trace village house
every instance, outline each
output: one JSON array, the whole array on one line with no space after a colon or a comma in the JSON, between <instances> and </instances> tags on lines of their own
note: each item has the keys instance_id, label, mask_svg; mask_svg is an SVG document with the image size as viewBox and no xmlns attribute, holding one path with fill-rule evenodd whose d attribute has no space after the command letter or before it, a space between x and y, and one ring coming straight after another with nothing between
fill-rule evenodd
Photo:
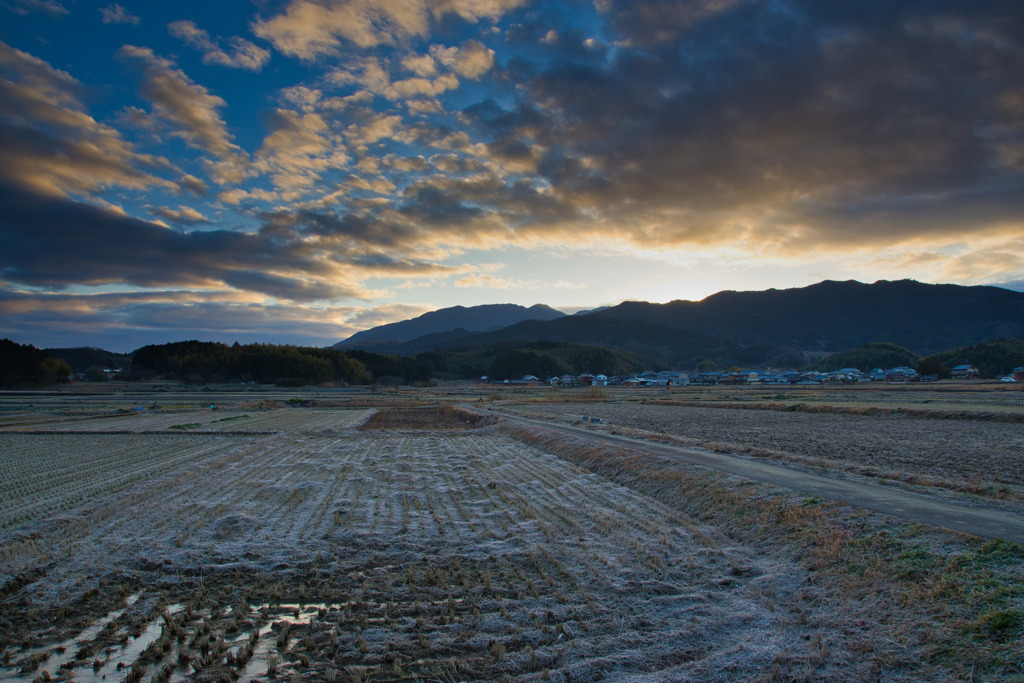
<instances>
[{"instance_id":1,"label":"village house","mask_svg":"<svg viewBox=\"0 0 1024 683\"><path fill-rule=\"evenodd\" d=\"M971 364L961 364L951 369L951 377L954 379L972 379L980 376L980 372L976 367Z\"/></svg>"},{"instance_id":2,"label":"village house","mask_svg":"<svg viewBox=\"0 0 1024 683\"><path fill-rule=\"evenodd\" d=\"M899 366L886 371L886 382L902 383L918 380L918 375L917 371L906 366Z\"/></svg>"},{"instance_id":3,"label":"village house","mask_svg":"<svg viewBox=\"0 0 1024 683\"><path fill-rule=\"evenodd\" d=\"M880 368L875 368L868 373L868 377L869 381L876 382L882 382L886 380L886 372Z\"/></svg>"}]
</instances>

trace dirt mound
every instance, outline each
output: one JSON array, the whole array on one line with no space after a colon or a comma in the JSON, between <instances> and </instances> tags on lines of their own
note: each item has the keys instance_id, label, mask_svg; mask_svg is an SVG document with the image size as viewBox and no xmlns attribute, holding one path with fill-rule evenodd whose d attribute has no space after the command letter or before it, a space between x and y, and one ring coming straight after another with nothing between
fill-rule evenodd
<instances>
[{"instance_id":1,"label":"dirt mound","mask_svg":"<svg viewBox=\"0 0 1024 683\"><path fill-rule=\"evenodd\" d=\"M452 406L427 406L407 408L387 408L376 411L360 428L365 431L423 431L446 430L470 430L494 424L498 419L489 416L481 415Z\"/></svg>"}]
</instances>

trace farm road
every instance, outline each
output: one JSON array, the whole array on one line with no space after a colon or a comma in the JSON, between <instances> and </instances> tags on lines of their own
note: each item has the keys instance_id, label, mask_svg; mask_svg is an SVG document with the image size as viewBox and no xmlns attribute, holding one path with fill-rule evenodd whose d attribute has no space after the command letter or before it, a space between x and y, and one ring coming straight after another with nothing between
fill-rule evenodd
<instances>
[{"instance_id":1,"label":"farm road","mask_svg":"<svg viewBox=\"0 0 1024 683\"><path fill-rule=\"evenodd\" d=\"M727 454L647 441L622 435L612 434L465 405L469 409L490 414L509 421L524 423L613 445L650 452L690 464L737 476L784 487L900 518L988 538L999 538L1018 543L1024 543L1024 518L1017 514L958 504L885 486L874 485L823 476L783 466L750 460Z\"/></svg>"}]
</instances>

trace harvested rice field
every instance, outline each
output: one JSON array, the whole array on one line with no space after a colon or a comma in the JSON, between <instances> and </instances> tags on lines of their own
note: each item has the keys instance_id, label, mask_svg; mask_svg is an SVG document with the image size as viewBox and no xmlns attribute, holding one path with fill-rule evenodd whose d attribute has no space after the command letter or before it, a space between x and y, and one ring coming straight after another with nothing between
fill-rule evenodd
<instances>
[{"instance_id":1,"label":"harvested rice field","mask_svg":"<svg viewBox=\"0 0 1024 683\"><path fill-rule=\"evenodd\" d=\"M685 471L636 451L610 448L488 419L419 397L404 407L366 396L359 407L247 407L222 399L223 407L141 411L102 418L67 410L23 411L0 428L0 597L0 680L159 681L736 681L1012 680L1023 675L1024 553L1019 546L942 532L713 473Z\"/></svg>"},{"instance_id":2,"label":"harvested rice field","mask_svg":"<svg viewBox=\"0 0 1024 683\"><path fill-rule=\"evenodd\" d=\"M710 403L655 401L644 399L593 402L545 401L504 407L509 412L573 423L588 423L591 427L741 455L745 457L767 459L839 475L854 475L945 494L969 494L984 500L998 500L1024 512L1024 394L1016 405L1000 401L998 413L989 406L983 411L962 411L952 415L942 413L877 410L794 410L783 407L738 407L734 401L724 406Z\"/></svg>"}]
</instances>

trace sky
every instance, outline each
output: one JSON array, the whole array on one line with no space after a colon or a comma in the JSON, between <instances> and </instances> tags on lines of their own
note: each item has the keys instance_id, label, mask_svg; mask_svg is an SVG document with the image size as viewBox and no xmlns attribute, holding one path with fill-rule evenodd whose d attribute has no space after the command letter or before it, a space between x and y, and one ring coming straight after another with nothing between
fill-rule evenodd
<instances>
[{"instance_id":1,"label":"sky","mask_svg":"<svg viewBox=\"0 0 1024 683\"><path fill-rule=\"evenodd\" d=\"M0 336L39 347L94 346L114 351L188 339L326 346L367 328L455 305L543 303L570 312L630 300L698 300L718 291L800 287L824 280L914 280L1024 289L1024 4L1016 0L841 1L785 0L284 0L92 3L82 0L0 0Z\"/></svg>"}]
</instances>

